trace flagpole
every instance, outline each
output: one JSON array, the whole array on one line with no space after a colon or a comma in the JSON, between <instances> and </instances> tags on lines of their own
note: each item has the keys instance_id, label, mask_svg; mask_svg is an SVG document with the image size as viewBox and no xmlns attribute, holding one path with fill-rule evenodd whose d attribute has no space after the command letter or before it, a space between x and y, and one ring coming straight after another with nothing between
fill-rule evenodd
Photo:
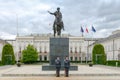
<instances>
[{"instance_id":1,"label":"flagpole","mask_svg":"<svg viewBox=\"0 0 120 80\"><path fill-rule=\"evenodd\" d=\"M82 36L83 38L83 32L81 30Z\"/></svg>"},{"instance_id":2,"label":"flagpole","mask_svg":"<svg viewBox=\"0 0 120 80\"><path fill-rule=\"evenodd\" d=\"M93 26L92 24L92 41L96 41L94 39L94 34L96 31L94 27ZM93 45L93 47L94 47L94 46Z\"/></svg>"},{"instance_id":3,"label":"flagpole","mask_svg":"<svg viewBox=\"0 0 120 80\"><path fill-rule=\"evenodd\" d=\"M81 49L82 47L80 45L80 49L81 57L81 64L82 62L82 55L83 57L82 52L81 50L83 49ZM81 30L80 30L82 34L82 38L83 36L84 30L81 25Z\"/></svg>"},{"instance_id":4,"label":"flagpole","mask_svg":"<svg viewBox=\"0 0 120 80\"><path fill-rule=\"evenodd\" d=\"M89 44L89 40L85 40L87 41L87 47L86 58L86 65L88 61L88 57L89 49L88 51L89 47L88 49ZM86 26L86 36L87 36L89 35L87 33L89 33L88 28ZM89 37L85 37L87 38Z\"/></svg>"}]
</instances>

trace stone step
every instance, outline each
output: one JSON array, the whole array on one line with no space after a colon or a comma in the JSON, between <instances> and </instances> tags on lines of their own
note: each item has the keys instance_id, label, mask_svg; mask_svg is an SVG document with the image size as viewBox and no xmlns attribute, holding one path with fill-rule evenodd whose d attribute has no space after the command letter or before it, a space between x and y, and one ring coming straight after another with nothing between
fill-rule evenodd
<instances>
[{"instance_id":1,"label":"stone step","mask_svg":"<svg viewBox=\"0 0 120 80\"><path fill-rule=\"evenodd\" d=\"M35 76L56 76L56 74L3 74L0 76L5 77L22 77ZM69 76L120 76L120 74L69 74ZM64 74L60 74L60 76L64 76Z\"/></svg>"}]
</instances>

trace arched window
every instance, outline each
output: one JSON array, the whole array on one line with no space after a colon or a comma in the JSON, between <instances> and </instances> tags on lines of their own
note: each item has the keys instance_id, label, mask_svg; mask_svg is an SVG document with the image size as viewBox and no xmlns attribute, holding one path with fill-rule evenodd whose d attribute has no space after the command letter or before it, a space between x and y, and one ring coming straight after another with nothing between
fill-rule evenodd
<instances>
[{"instance_id":1,"label":"arched window","mask_svg":"<svg viewBox=\"0 0 120 80\"><path fill-rule=\"evenodd\" d=\"M47 53L46 49L46 45L44 48L44 53Z\"/></svg>"},{"instance_id":2,"label":"arched window","mask_svg":"<svg viewBox=\"0 0 120 80\"><path fill-rule=\"evenodd\" d=\"M73 61L73 57L70 57L70 60Z\"/></svg>"},{"instance_id":3,"label":"arched window","mask_svg":"<svg viewBox=\"0 0 120 80\"><path fill-rule=\"evenodd\" d=\"M71 46L70 51L70 53L73 53L72 48Z\"/></svg>"},{"instance_id":4,"label":"arched window","mask_svg":"<svg viewBox=\"0 0 120 80\"><path fill-rule=\"evenodd\" d=\"M75 47L75 53L77 53L77 47Z\"/></svg>"},{"instance_id":5,"label":"arched window","mask_svg":"<svg viewBox=\"0 0 120 80\"><path fill-rule=\"evenodd\" d=\"M47 61L47 56L45 54L44 59L44 61Z\"/></svg>"},{"instance_id":6,"label":"arched window","mask_svg":"<svg viewBox=\"0 0 120 80\"><path fill-rule=\"evenodd\" d=\"M39 49L40 53L42 53L42 50L40 46L40 51Z\"/></svg>"},{"instance_id":7,"label":"arched window","mask_svg":"<svg viewBox=\"0 0 120 80\"><path fill-rule=\"evenodd\" d=\"M42 55L39 55L39 60L42 61Z\"/></svg>"},{"instance_id":8,"label":"arched window","mask_svg":"<svg viewBox=\"0 0 120 80\"><path fill-rule=\"evenodd\" d=\"M77 57L75 57L75 61L77 61Z\"/></svg>"}]
</instances>

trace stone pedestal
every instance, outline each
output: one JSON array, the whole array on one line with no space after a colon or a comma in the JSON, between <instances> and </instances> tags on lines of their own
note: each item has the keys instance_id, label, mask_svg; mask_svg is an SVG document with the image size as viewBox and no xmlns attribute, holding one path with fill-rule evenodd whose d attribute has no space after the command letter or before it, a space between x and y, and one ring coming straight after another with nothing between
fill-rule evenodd
<instances>
[{"instance_id":1,"label":"stone pedestal","mask_svg":"<svg viewBox=\"0 0 120 80\"><path fill-rule=\"evenodd\" d=\"M49 55L50 63L50 65L55 65L55 60L57 56L59 56L61 61L61 65L63 65L64 58L67 56L69 56L69 38L50 38L50 55L49 53L50 57Z\"/></svg>"},{"instance_id":2,"label":"stone pedestal","mask_svg":"<svg viewBox=\"0 0 120 80\"><path fill-rule=\"evenodd\" d=\"M49 55L50 65L44 65L42 66L42 70L55 70L55 60L57 56L59 56L61 61L61 70L65 69L64 68L64 60L67 55L69 58L69 38L50 38L50 51ZM71 70L78 70L78 67L76 66L72 66L71 64L70 69Z\"/></svg>"}]
</instances>

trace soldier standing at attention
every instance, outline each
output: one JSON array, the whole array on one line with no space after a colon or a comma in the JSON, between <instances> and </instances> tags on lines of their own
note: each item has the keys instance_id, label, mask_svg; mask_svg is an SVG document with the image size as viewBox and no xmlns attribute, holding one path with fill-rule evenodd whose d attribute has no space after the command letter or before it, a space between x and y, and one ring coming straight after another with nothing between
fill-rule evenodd
<instances>
[{"instance_id":1,"label":"soldier standing at attention","mask_svg":"<svg viewBox=\"0 0 120 80\"><path fill-rule=\"evenodd\" d=\"M65 75L65 77L68 77L69 75L70 61L69 58L66 56L64 62Z\"/></svg>"},{"instance_id":2,"label":"soldier standing at attention","mask_svg":"<svg viewBox=\"0 0 120 80\"><path fill-rule=\"evenodd\" d=\"M59 77L60 75L61 62L59 57L57 57L55 61L56 69L56 77Z\"/></svg>"}]
</instances>

